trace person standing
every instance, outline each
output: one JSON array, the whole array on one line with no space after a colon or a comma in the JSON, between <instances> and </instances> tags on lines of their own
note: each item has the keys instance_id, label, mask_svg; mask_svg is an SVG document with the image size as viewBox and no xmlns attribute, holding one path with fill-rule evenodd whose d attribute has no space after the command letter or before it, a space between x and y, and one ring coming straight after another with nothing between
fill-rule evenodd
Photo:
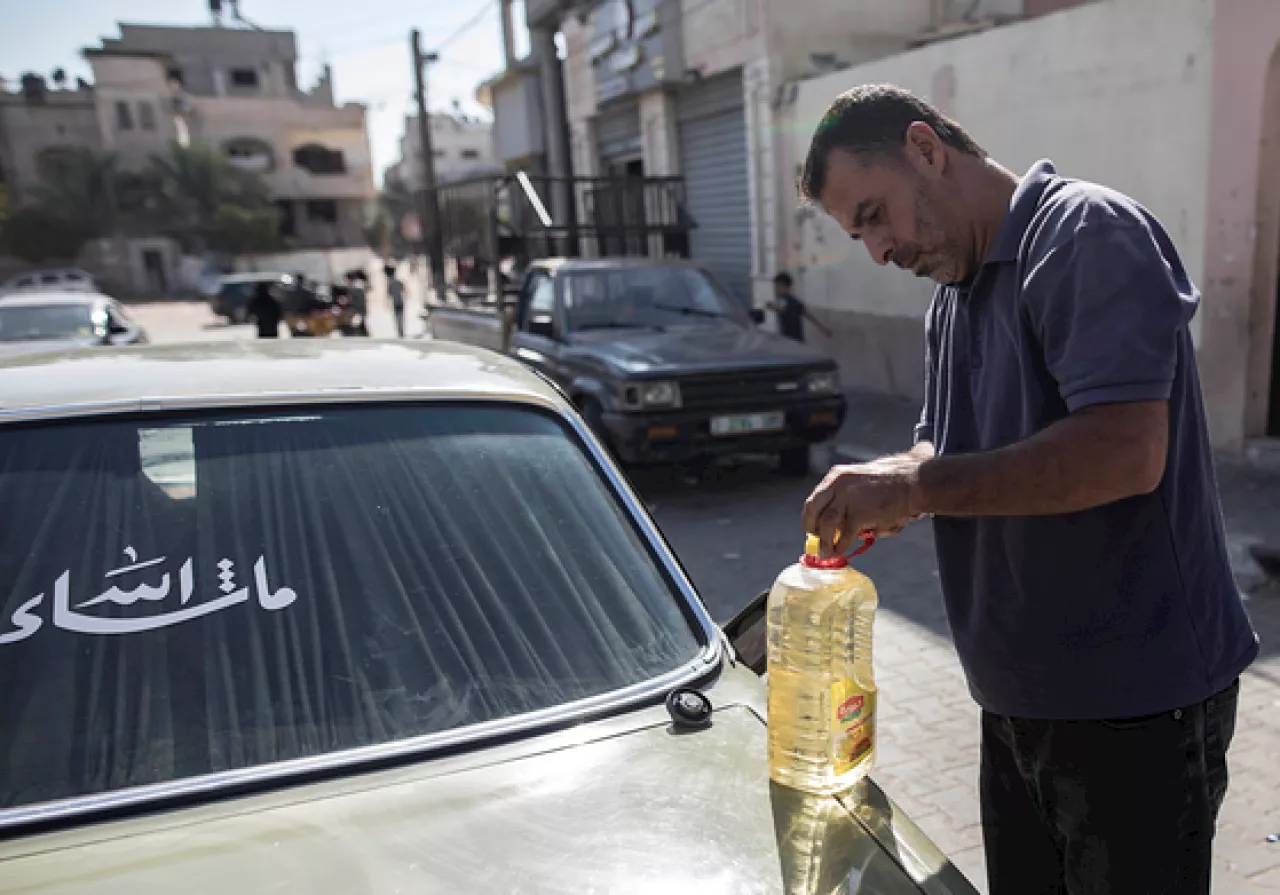
<instances>
[{"instance_id":1,"label":"person standing","mask_svg":"<svg viewBox=\"0 0 1280 895\"><path fill-rule=\"evenodd\" d=\"M363 270L354 270L348 272L345 277L352 310L355 314L359 315L360 322L357 329L360 335L368 336L367 319L367 303L366 276Z\"/></svg>"},{"instance_id":2,"label":"person standing","mask_svg":"<svg viewBox=\"0 0 1280 895\"><path fill-rule=\"evenodd\" d=\"M983 834L991 895L1209 893L1213 832L1227 786L1227 752L1234 732L1239 676L1259 650L1230 569L1190 325L1200 299L1168 234L1149 211L1118 191L1059 175L1050 161L1037 162L1021 179L996 163L959 125L905 90L878 84L856 88L836 98L813 136L798 187L882 265L891 264L937 283L926 321L926 389L913 451L831 470L804 505L803 526L821 538L825 553L844 552L861 533L893 535L918 516L932 516L943 595L953 637L973 696L982 709L980 783Z\"/></svg>"},{"instance_id":3,"label":"person standing","mask_svg":"<svg viewBox=\"0 0 1280 895\"><path fill-rule=\"evenodd\" d=\"M805 343L804 320L808 318L828 339L832 335L831 330L811 315L804 303L794 295L792 277L788 272L782 271L775 275L773 283L775 296L774 301L767 306L777 315L780 334L786 338Z\"/></svg>"},{"instance_id":4,"label":"person standing","mask_svg":"<svg viewBox=\"0 0 1280 895\"><path fill-rule=\"evenodd\" d=\"M282 310L274 284L266 282L255 283L254 295L247 307L248 312L256 321L258 338L278 338L279 325L282 318Z\"/></svg>"},{"instance_id":5,"label":"person standing","mask_svg":"<svg viewBox=\"0 0 1280 895\"><path fill-rule=\"evenodd\" d=\"M396 268L391 265L386 265L384 271L387 281L387 290L392 306L398 337L404 338L404 285L396 276Z\"/></svg>"}]
</instances>

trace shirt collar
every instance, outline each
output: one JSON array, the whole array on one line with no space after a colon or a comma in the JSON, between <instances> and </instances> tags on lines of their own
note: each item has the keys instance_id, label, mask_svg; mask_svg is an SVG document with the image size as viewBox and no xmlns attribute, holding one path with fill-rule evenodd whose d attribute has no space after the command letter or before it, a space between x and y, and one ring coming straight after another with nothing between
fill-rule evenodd
<instances>
[{"instance_id":1,"label":"shirt collar","mask_svg":"<svg viewBox=\"0 0 1280 895\"><path fill-rule=\"evenodd\" d=\"M1056 169L1050 160L1040 160L1031 167L1021 180L1012 197L1009 210L998 231L992 246L984 260L983 264L1016 261L1023 237L1038 206L1045 188L1056 175Z\"/></svg>"}]
</instances>

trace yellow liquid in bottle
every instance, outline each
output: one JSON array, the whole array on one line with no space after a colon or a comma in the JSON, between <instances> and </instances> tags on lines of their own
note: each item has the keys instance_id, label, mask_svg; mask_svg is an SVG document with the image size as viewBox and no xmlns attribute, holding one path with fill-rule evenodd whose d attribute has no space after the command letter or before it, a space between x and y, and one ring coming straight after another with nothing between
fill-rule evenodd
<instances>
[{"instance_id":1,"label":"yellow liquid in bottle","mask_svg":"<svg viewBox=\"0 0 1280 895\"><path fill-rule=\"evenodd\" d=\"M876 691L872 662L872 630L878 597L872 581L852 568L820 569L797 563L782 572L768 598L768 754L771 779L781 784L812 793L826 794L847 791L869 772L875 752Z\"/></svg>"}]
</instances>

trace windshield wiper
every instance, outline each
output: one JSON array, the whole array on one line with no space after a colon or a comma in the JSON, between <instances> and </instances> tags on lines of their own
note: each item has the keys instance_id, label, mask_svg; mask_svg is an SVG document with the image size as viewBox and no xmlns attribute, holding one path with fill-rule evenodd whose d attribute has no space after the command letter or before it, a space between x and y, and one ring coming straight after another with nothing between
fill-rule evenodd
<instances>
[{"instance_id":1,"label":"windshield wiper","mask_svg":"<svg viewBox=\"0 0 1280 895\"><path fill-rule=\"evenodd\" d=\"M663 304L655 304L651 306L657 310L669 311L687 316L698 316L717 319L721 319L728 316L722 313L689 306L679 306Z\"/></svg>"}]
</instances>

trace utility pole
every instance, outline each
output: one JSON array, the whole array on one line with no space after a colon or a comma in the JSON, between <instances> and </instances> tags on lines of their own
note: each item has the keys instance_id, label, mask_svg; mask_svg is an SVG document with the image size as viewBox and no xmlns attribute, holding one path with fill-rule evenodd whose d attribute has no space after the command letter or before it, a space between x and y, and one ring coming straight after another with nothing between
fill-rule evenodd
<instances>
[{"instance_id":1,"label":"utility pole","mask_svg":"<svg viewBox=\"0 0 1280 895\"><path fill-rule=\"evenodd\" d=\"M443 236L440 220L438 197L435 191L434 156L427 107L425 68L427 64L437 61L438 55L434 53L423 54L420 31L414 28L411 33L411 45L415 82L415 93L418 115L418 125L422 155L423 199L422 203L423 231L426 249L430 260L431 276L431 285L435 289L437 300L443 300L445 286Z\"/></svg>"}]
</instances>

